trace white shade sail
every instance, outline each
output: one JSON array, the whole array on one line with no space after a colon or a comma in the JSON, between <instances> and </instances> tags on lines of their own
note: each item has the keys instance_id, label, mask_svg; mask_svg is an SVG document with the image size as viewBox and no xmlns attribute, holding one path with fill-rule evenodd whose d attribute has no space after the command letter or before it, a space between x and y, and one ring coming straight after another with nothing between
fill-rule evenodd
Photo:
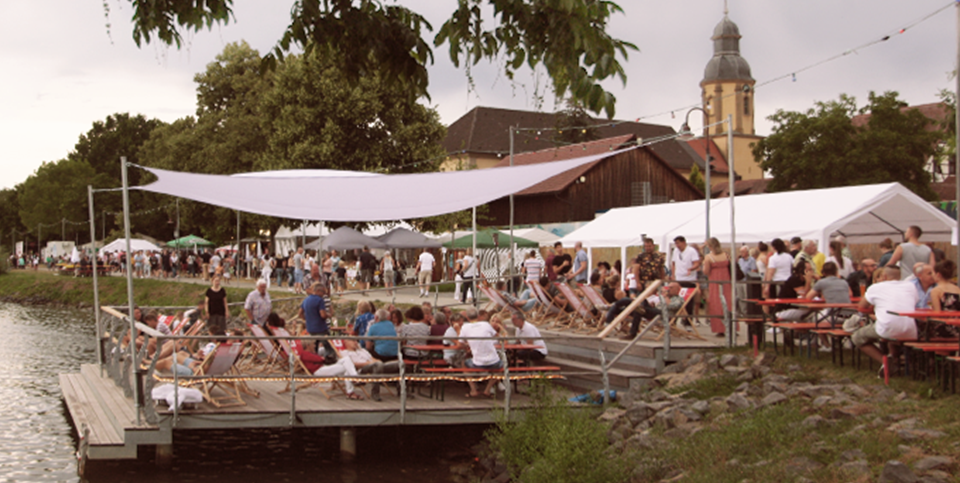
<instances>
[{"instance_id":1,"label":"white shade sail","mask_svg":"<svg viewBox=\"0 0 960 483\"><path fill-rule=\"evenodd\" d=\"M259 176L255 173L239 176L214 175L176 172L153 168L144 168L157 176L158 181L138 189L171 195L251 213L303 220L346 221L387 221L432 216L472 208L519 191L565 171L629 149L562 161L522 166L463 171L384 175L357 175L334 177L293 172L288 178L275 173Z\"/></svg>"}]
</instances>

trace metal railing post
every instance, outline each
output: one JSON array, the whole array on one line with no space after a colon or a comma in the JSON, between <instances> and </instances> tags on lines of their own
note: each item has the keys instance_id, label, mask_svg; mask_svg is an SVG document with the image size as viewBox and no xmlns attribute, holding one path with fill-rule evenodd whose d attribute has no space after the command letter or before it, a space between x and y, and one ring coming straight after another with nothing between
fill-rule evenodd
<instances>
[{"instance_id":1,"label":"metal railing post","mask_svg":"<svg viewBox=\"0 0 960 483\"><path fill-rule=\"evenodd\" d=\"M504 369L504 377L503 382L505 386L505 393L504 397L505 409L505 418L509 421L511 404L511 386L509 378L509 365L506 354L505 348L502 348L500 354Z\"/></svg>"},{"instance_id":2,"label":"metal railing post","mask_svg":"<svg viewBox=\"0 0 960 483\"><path fill-rule=\"evenodd\" d=\"M402 348L399 341L397 341L398 347L399 380L400 392L400 423L401 425L405 423L406 402L407 396L407 391L405 375L405 365Z\"/></svg>"},{"instance_id":3,"label":"metal railing post","mask_svg":"<svg viewBox=\"0 0 960 483\"><path fill-rule=\"evenodd\" d=\"M290 368L290 386L291 400L289 420L289 427L294 427L296 419L295 398L297 390L295 375L296 368L293 350L288 356L288 364ZM300 340L295 340L291 343L300 343Z\"/></svg>"},{"instance_id":4,"label":"metal railing post","mask_svg":"<svg viewBox=\"0 0 960 483\"><path fill-rule=\"evenodd\" d=\"M605 356L602 346L599 350L600 365L602 373L603 391L604 389L603 400L603 406L607 407L609 403L610 387L608 369L609 369Z\"/></svg>"}]
</instances>

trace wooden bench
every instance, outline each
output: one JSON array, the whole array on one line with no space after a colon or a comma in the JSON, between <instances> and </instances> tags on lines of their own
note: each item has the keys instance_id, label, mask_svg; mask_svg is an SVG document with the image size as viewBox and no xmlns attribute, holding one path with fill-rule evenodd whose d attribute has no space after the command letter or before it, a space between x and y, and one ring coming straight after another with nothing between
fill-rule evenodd
<instances>
[{"instance_id":1,"label":"wooden bench","mask_svg":"<svg viewBox=\"0 0 960 483\"><path fill-rule=\"evenodd\" d=\"M831 355L834 365L839 360L840 367L844 367L843 350L843 345L844 339L851 338L852 332L848 332L842 329L817 329L812 331L813 333L826 336L830 339L832 351ZM855 347L852 353L852 358L857 368L859 368L860 362L860 356L861 352Z\"/></svg>"},{"instance_id":2,"label":"wooden bench","mask_svg":"<svg viewBox=\"0 0 960 483\"><path fill-rule=\"evenodd\" d=\"M424 373L431 374L439 374L455 376L467 376L479 374L499 373L503 373L503 368L495 369L469 368L439 367L432 368L428 367L422 369ZM562 369L558 366L510 366L508 368L510 373L539 373L558 372ZM445 397L445 379L439 379L438 395L439 401L444 401ZM431 385L431 397L433 397L433 385ZM513 381L516 389L516 381Z\"/></svg>"},{"instance_id":3,"label":"wooden bench","mask_svg":"<svg viewBox=\"0 0 960 483\"><path fill-rule=\"evenodd\" d=\"M941 361L947 363L943 358L960 351L960 347L957 340L952 338L947 339L935 338L928 341L904 341L902 344L905 349L904 354L908 373L916 380L925 379L933 371L939 382L943 381L946 388L944 369L938 362L937 356L941 356Z\"/></svg>"}]
</instances>

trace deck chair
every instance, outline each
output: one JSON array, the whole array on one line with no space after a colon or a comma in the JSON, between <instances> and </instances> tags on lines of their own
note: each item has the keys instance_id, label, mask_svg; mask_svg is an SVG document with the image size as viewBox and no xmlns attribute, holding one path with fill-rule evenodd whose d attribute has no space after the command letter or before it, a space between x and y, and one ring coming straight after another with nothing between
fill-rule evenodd
<instances>
[{"instance_id":1,"label":"deck chair","mask_svg":"<svg viewBox=\"0 0 960 483\"><path fill-rule=\"evenodd\" d=\"M264 338L269 336L265 330L260 326L256 324L250 323L248 327L254 337L258 337L255 343L249 345L249 350L242 363L237 365L243 368L244 372L254 374L260 374L272 372L276 368L281 368L286 367L286 361L281 358L279 349L274 341ZM264 354L265 360L259 361L260 354Z\"/></svg>"},{"instance_id":2,"label":"deck chair","mask_svg":"<svg viewBox=\"0 0 960 483\"><path fill-rule=\"evenodd\" d=\"M292 354L294 368L294 374L312 376L313 374L307 368L301 359L301 351L300 342L292 338L293 336L283 328L275 327L271 329L274 336L283 337L290 337L290 339L277 339L276 341L281 353L280 356L288 360ZM298 384L294 390L298 391L308 386L315 385L328 400L332 397L324 388L312 382L306 382ZM282 394L291 391L291 384L288 382L285 388L277 393Z\"/></svg>"},{"instance_id":3,"label":"deck chair","mask_svg":"<svg viewBox=\"0 0 960 483\"><path fill-rule=\"evenodd\" d=\"M664 330L668 329L682 337L693 338L703 340L707 340L700 335L694 325L690 323L690 331L681 327L680 320L684 319L690 316L689 309L691 302L699 291L699 288L682 288L679 295L683 298L683 303L670 320L664 326ZM656 340L661 340L666 332L662 332Z\"/></svg>"},{"instance_id":4,"label":"deck chair","mask_svg":"<svg viewBox=\"0 0 960 483\"><path fill-rule=\"evenodd\" d=\"M205 400L218 408L246 405L241 396L240 391L258 398L259 393L248 388L244 381L216 381L205 379L198 379L187 384L191 385L198 385ZM196 376L214 377L228 375L240 375L234 367L242 351L243 345L239 343L221 343L214 352L207 356L196 371ZM218 386L227 396L216 397L211 393Z\"/></svg>"},{"instance_id":5,"label":"deck chair","mask_svg":"<svg viewBox=\"0 0 960 483\"><path fill-rule=\"evenodd\" d=\"M496 304L496 310L498 311L514 309L504 297L495 289L491 287L485 281L480 283L476 284L481 292L490 300Z\"/></svg>"},{"instance_id":6,"label":"deck chair","mask_svg":"<svg viewBox=\"0 0 960 483\"><path fill-rule=\"evenodd\" d=\"M562 319L568 318L566 312L563 308L555 306L551 297L546 292L540 284L536 282L527 282L539 303L537 318L541 325L552 317L554 326L560 324ZM551 307L555 308L556 312L551 311Z\"/></svg>"},{"instance_id":7,"label":"deck chair","mask_svg":"<svg viewBox=\"0 0 960 483\"><path fill-rule=\"evenodd\" d=\"M329 341L337 353L338 358L342 358L345 357L342 352L346 349L345 345L342 339L333 339ZM335 381L331 383L331 388L338 389L345 397L348 393L344 384L340 381ZM362 391L366 399L370 399L370 395L366 389L365 384L362 382L355 382L354 387ZM332 396L328 396L329 400Z\"/></svg>"},{"instance_id":8,"label":"deck chair","mask_svg":"<svg viewBox=\"0 0 960 483\"><path fill-rule=\"evenodd\" d=\"M599 311L604 312L610 308L610 305L594 287L583 283L577 283L584 295L584 301L589 306L591 306Z\"/></svg>"},{"instance_id":9,"label":"deck chair","mask_svg":"<svg viewBox=\"0 0 960 483\"><path fill-rule=\"evenodd\" d=\"M585 329L590 330L599 330L602 324L600 318L602 314L598 311L595 315L590 309L568 284L560 282L553 282L563 296L567 299L569 304L574 310L575 316L571 318L571 325L577 330Z\"/></svg>"}]
</instances>

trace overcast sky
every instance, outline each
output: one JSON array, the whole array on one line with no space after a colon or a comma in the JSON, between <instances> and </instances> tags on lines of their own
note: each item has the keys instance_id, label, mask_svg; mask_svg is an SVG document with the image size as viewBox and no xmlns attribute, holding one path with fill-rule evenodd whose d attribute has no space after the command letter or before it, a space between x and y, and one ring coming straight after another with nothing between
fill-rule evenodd
<instances>
[{"instance_id":1,"label":"overcast sky","mask_svg":"<svg viewBox=\"0 0 960 483\"><path fill-rule=\"evenodd\" d=\"M117 112L139 113L168 122L194 113L196 101L194 78L230 42L245 40L263 54L271 49L289 21L290 0L239 0L234 7L236 22L188 36L188 43L179 50L151 44L138 49L131 38L131 7L127 0L105 0L111 11L105 13L102 0L33 0L0 2L0 98L0 188L12 187L34 172L42 162L63 159L93 123ZM786 79L760 87L755 96L758 135L768 134L771 126L765 118L779 109L806 110L816 101L836 99L842 92L853 95L863 104L869 91L897 90L909 104L936 102L939 89L955 89L947 74L954 69L957 53L957 12L951 7L901 34L896 31L951 3L945 0L806 0L800 1L730 0L730 17L741 28L741 54L748 60L758 84L788 74L889 34L890 39ZM626 62L627 86L613 80L607 85L618 98L616 118L666 124L678 129L688 106L698 102L703 69L712 54L711 32L723 15L723 0L617 0L626 12L613 18L610 34L639 46ZM430 69L430 105L436 108L447 125L477 105L534 110L535 76L527 72L512 83L500 76L498 66L482 64L474 70L477 91L469 92L464 71L453 68L443 47L435 51L436 65ZM455 0L404 0L400 2L423 13L437 30L455 6ZM551 94L542 109L553 111Z\"/></svg>"}]
</instances>

